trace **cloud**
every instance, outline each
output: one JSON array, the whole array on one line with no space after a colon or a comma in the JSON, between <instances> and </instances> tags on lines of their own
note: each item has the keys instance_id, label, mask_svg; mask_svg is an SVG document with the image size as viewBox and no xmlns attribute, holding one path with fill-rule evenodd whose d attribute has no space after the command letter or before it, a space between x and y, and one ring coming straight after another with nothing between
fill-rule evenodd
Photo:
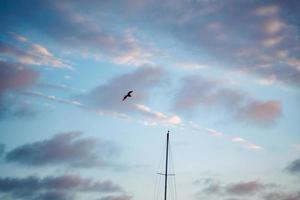
<instances>
[{"instance_id":1,"label":"cloud","mask_svg":"<svg viewBox=\"0 0 300 200\"><path fill-rule=\"evenodd\" d=\"M257 181L253 181L239 182L225 185L211 178L209 182L203 182L202 185L206 187L201 191L209 195L224 195L247 196L252 195L257 193L265 189L266 185L263 184Z\"/></svg>"},{"instance_id":2,"label":"cloud","mask_svg":"<svg viewBox=\"0 0 300 200\"><path fill-rule=\"evenodd\" d=\"M206 194L215 194L215 195L220 193L222 188L221 189L221 185L218 183L213 183L207 186L207 187L202 190L202 192L204 192Z\"/></svg>"},{"instance_id":3,"label":"cloud","mask_svg":"<svg viewBox=\"0 0 300 200\"><path fill-rule=\"evenodd\" d=\"M262 149L262 147L258 145L252 143L243 138L239 137L233 137L231 140L236 143L238 143L242 145L243 147L254 150L258 150Z\"/></svg>"},{"instance_id":4,"label":"cloud","mask_svg":"<svg viewBox=\"0 0 300 200\"><path fill-rule=\"evenodd\" d=\"M5 145L4 144L0 144L0 158L4 155L5 151Z\"/></svg>"},{"instance_id":5,"label":"cloud","mask_svg":"<svg viewBox=\"0 0 300 200\"><path fill-rule=\"evenodd\" d=\"M244 117L247 120L265 124L271 123L281 116L282 110L282 106L280 102L278 101L271 100L269 101L254 101L248 104L246 107L242 108L243 111L241 112L240 116Z\"/></svg>"},{"instance_id":6,"label":"cloud","mask_svg":"<svg viewBox=\"0 0 300 200\"><path fill-rule=\"evenodd\" d=\"M30 86L36 81L38 77L38 73L30 69L26 68L25 69L22 65L15 63L11 63L3 61L0 61L0 92L2 93L8 90L19 89L25 88Z\"/></svg>"},{"instance_id":7,"label":"cloud","mask_svg":"<svg viewBox=\"0 0 300 200\"><path fill-rule=\"evenodd\" d=\"M168 116L165 114L161 112L150 110L152 109L142 104L136 104L135 106L138 111L143 115L146 116L146 120L147 119L154 122L154 123L158 122L157 123L173 125L178 125L182 123L182 119L178 116L176 115Z\"/></svg>"},{"instance_id":8,"label":"cloud","mask_svg":"<svg viewBox=\"0 0 300 200\"><path fill-rule=\"evenodd\" d=\"M271 37L267 38L262 41L261 45L265 47L271 47L277 45L281 42L283 38L279 36L275 36L277 37Z\"/></svg>"},{"instance_id":9,"label":"cloud","mask_svg":"<svg viewBox=\"0 0 300 200\"><path fill-rule=\"evenodd\" d=\"M290 163L289 164L286 169L289 173L297 175L300 175L300 158L298 159L297 159L293 161Z\"/></svg>"},{"instance_id":10,"label":"cloud","mask_svg":"<svg viewBox=\"0 0 300 200\"><path fill-rule=\"evenodd\" d=\"M45 192L45 193L38 195L35 197L35 200L54 200L52 199L59 200L66 200L73 199L72 195L67 195L66 193L60 192Z\"/></svg>"},{"instance_id":11,"label":"cloud","mask_svg":"<svg viewBox=\"0 0 300 200\"><path fill-rule=\"evenodd\" d=\"M88 106L93 109L99 109L105 111L121 113L131 113L132 115L137 114L143 116L144 118L142 121L146 124L154 124L177 125L182 123L182 119L178 115L174 114L166 114L159 111L155 111L143 103L146 102L151 98L152 92L154 89L163 83L163 78L165 77L165 73L163 69L158 67L142 67L144 68L139 68L132 72L118 76L110 80L105 84L101 85L90 91L85 95L81 97L82 101ZM133 90L132 97L123 102L121 101L123 96L130 90Z\"/></svg>"},{"instance_id":12,"label":"cloud","mask_svg":"<svg viewBox=\"0 0 300 200\"><path fill-rule=\"evenodd\" d=\"M124 119L128 119L130 117L125 113L137 114L142 116L145 118L144 122L148 124L157 123L171 125L177 125L182 123L182 119L176 114L166 114L158 111L154 111L149 107L141 103L149 101L153 89L163 83L163 78L165 75L163 68L147 67L142 68L138 68L132 72L118 76L110 80L106 83L95 88L82 95L83 94L78 95L72 99L64 99L51 95L47 95L40 92L28 91L21 93L24 95L34 97L42 98L47 100L78 107L87 111L93 112L100 115L108 115ZM66 90L70 88L61 85L44 83L40 83L36 86L42 87ZM121 101L126 92L133 89L133 97L123 102Z\"/></svg>"},{"instance_id":13,"label":"cloud","mask_svg":"<svg viewBox=\"0 0 300 200\"><path fill-rule=\"evenodd\" d=\"M201 69L208 67L206 64L195 63L187 62L188 63L183 63L177 64L178 67L184 69L190 70Z\"/></svg>"},{"instance_id":14,"label":"cloud","mask_svg":"<svg viewBox=\"0 0 300 200\"><path fill-rule=\"evenodd\" d=\"M233 137L228 134L212 128L206 128L192 121L187 122L189 123L184 124L184 126L189 127L197 131L203 131L209 133L210 135L215 137L228 139L233 142L239 144L244 148L252 150L261 150L262 148L262 147L251 142L243 138L239 137Z\"/></svg>"},{"instance_id":15,"label":"cloud","mask_svg":"<svg viewBox=\"0 0 300 200\"><path fill-rule=\"evenodd\" d=\"M219 61L219 66L228 70L241 71L253 75L260 80L275 74L277 78L276 82L298 87L300 83L300 71L290 60L299 60L299 47L297 25L297 12L293 12L298 3L283 4L278 2L262 2L258 3L250 1L245 3L222 1L186 1L176 0L173 4L168 1L159 2L155 0L147 1L126 0L121 3L113 0L108 2L91 0L88 4L83 0L53 2L47 1L42 3L36 0L30 0L31 7L29 12L26 3L17 3L13 1L7 1L5 9L1 9L1 13L7 20L1 23L2 29L6 31L29 29L48 40L53 41L62 48L75 49L83 53L92 52L103 57L107 57L116 63L132 65L139 65L153 62L152 57L158 58L149 45L144 45L146 36L160 35L175 41L181 42L188 48L187 52L193 52L195 57L209 57ZM137 32L144 31L140 35L141 41L124 27L135 27ZM286 59L282 59L277 56L277 52L283 50L288 52ZM245 49L254 49L250 54L240 55ZM111 28L111 23L123 24L117 29ZM39 16L42 10L48 16ZM146 34L150 28L151 35ZM288 17L284 17L284 13L288 13ZM160 15L160 21L156 19ZM118 11L122 7L122 12ZM106 13L101 15L98 13ZM270 66L265 68L262 66Z\"/></svg>"},{"instance_id":16,"label":"cloud","mask_svg":"<svg viewBox=\"0 0 300 200\"><path fill-rule=\"evenodd\" d=\"M117 195L119 196L113 195L115 196L111 195L110 196L106 196L99 199L100 200L131 200L132 198L132 196L126 195Z\"/></svg>"},{"instance_id":17,"label":"cloud","mask_svg":"<svg viewBox=\"0 0 300 200\"><path fill-rule=\"evenodd\" d=\"M39 75L37 72L18 63L13 63L0 60L0 117L15 116L28 116L28 114L32 114L32 109L26 104L25 104L18 99L16 95L28 88L32 87L35 83L39 77Z\"/></svg>"},{"instance_id":18,"label":"cloud","mask_svg":"<svg viewBox=\"0 0 300 200\"><path fill-rule=\"evenodd\" d=\"M72 67L60 59L55 57L47 48L39 44L31 43L31 42L27 40L27 41L23 42L17 46L18 45L13 45L3 41L0 41L0 56L5 58L6 57L11 59L17 62L21 63L25 65L36 65L40 66L40 65L52 67L57 68L65 68L72 69Z\"/></svg>"},{"instance_id":19,"label":"cloud","mask_svg":"<svg viewBox=\"0 0 300 200\"><path fill-rule=\"evenodd\" d=\"M256 180L254 181L244 181L229 183L223 183L215 179L211 178L206 178L204 179L199 179L196 181L196 185L201 188L200 191L196 192L195 195L198 199L206 199L207 197L216 196L223 199L249 199L247 198L257 199L276 200L271 198L269 199L265 198L266 194L272 194L275 189L279 193L283 193L279 185L272 183L264 183Z\"/></svg>"},{"instance_id":20,"label":"cloud","mask_svg":"<svg viewBox=\"0 0 300 200\"><path fill-rule=\"evenodd\" d=\"M134 37L134 36L131 32L127 32L125 35L127 42L130 47L128 50L123 52L119 55L112 57L112 61L117 64L123 64L137 66L142 66L149 65L153 64L152 59L152 57L156 56L158 53L158 51L151 47L141 43L138 39Z\"/></svg>"},{"instance_id":21,"label":"cloud","mask_svg":"<svg viewBox=\"0 0 300 200\"><path fill-rule=\"evenodd\" d=\"M111 157L117 153L118 151L115 145L95 138L82 138L82 132L67 132L54 135L52 138L23 145L15 148L7 152L4 159L8 162L14 162L22 165L35 166L60 165L64 165L74 167L101 167L114 166L111 162Z\"/></svg>"},{"instance_id":22,"label":"cloud","mask_svg":"<svg viewBox=\"0 0 300 200\"><path fill-rule=\"evenodd\" d=\"M118 76L110 80L105 84L99 86L92 90L84 97L87 102L92 106L103 109L108 110L121 111L125 111L132 108L134 104L141 103L147 100L150 96L151 90L160 84L165 73L162 68L147 67L139 68L134 71L130 73ZM128 90L133 90L133 98L129 99L125 102L121 102L122 98Z\"/></svg>"},{"instance_id":23,"label":"cloud","mask_svg":"<svg viewBox=\"0 0 300 200\"><path fill-rule=\"evenodd\" d=\"M296 144L292 145L292 148L299 152L300 152L300 144Z\"/></svg>"},{"instance_id":24,"label":"cloud","mask_svg":"<svg viewBox=\"0 0 300 200\"><path fill-rule=\"evenodd\" d=\"M276 192L270 192L264 195L263 199L266 200L298 200L300 197L300 192L288 192L278 191Z\"/></svg>"},{"instance_id":25,"label":"cloud","mask_svg":"<svg viewBox=\"0 0 300 200\"><path fill-rule=\"evenodd\" d=\"M131 12L127 19L137 22L145 20L150 27L163 35L166 34L165 30L172 30L171 35L168 31L168 37L181 42L189 49L188 52L195 55L195 57L205 58L210 57L220 62L217 66L227 70L238 71L242 71L260 79L264 79L274 74L277 76L276 82L283 83L289 86L296 87L300 86L300 71L288 60L298 60L299 56L298 25L297 20L299 17L294 7L298 7L298 3L290 4L284 4L277 2L263 2L257 3L249 1L241 3L238 1L232 2L224 1L220 2L216 1L177 1L173 3L169 1L163 1L158 4L157 1L147 1L145 7L135 9L133 1L127 1L128 7ZM288 59L283 59L277 56L277 52L282 50L286 51ZM247 49L253 49L252 53L241 55L241 52ZM157 21L157 16L164 16L161 20ZM117 15L120 17L127 17L122 14ZM110 8L115 8L112 2ZM285 17L287 12L289 17ZM269 66L265 69L263 66ZM243 16L238 18L235 16Z\"/></svg>"},{"instance_id":26,"label":"cloud","mask_svg":"<svg viewBox=\"0 0 300 200\"><path fill-rule=\"evenodd\" d=\"M18 103L20 104L16 107L12 109L11 109L10 113L11 112L10 116L19 118L28 119L29 119L36 116L37 115L37 111L36 111L35 107L33 107L29 102L25 102L23 103Z\"/></svg>"},{"instance_id":27,"label":"cloud","mask_svg":"<svg viewBox=\"0 0 300 200\"><path fill-rule=\"evenodd\" d=\"M279 10L279 6L275 5L265 5L267 6L262 6L257 8L255 11L256 14L259 15L265 16L278 14Z\"/></svg>"},{"instance_id":28,"label":"cloud","mask_svg":"<svg viewBox=\"0 0 300 200\"><path fill-rule=\"evenodd\" d=\"M226 187L226 192L230 194L239 195L250 195L258 192L264 189L265 186L260 183L257 181L250 181L248 182L241 182L230 185Z\"/></svg>"},{"instance_id":29,"label":"cloud","mask_svg":"<svg viewBox=\"0 0 300 200\"><path fill-rule=\"evenodd\" d=\"M203 77L199 75L191 75L183 78L181 86L179 90L175 96L175 102L174 109L180 112L193 111L197 110L200 106L219 107L228 112L232 114L232 116L240 120L260 125L268 125L275 122L281 115L282 110L282 106L280 102L274 100L264 101L256 99L237 88L225 87L222 81L218 80L211 80Z\"/></svg>"},{"instance_id":30,"label":"cloud","mask_svg":"<svg viewBox=\"0 0 300 200\"><path fill-rule=\"evenodd\" d=\"M225 134L214 129L208 128L206 128L207 132L213 136L222 136Z\"/></svg>"},{"instance_id":31,"label":"cloud","mask_svg":"<svg viewBox=\"0 0 300 200\"><path fill-rule=\"evenodd\" d=\"M300 196L300 191L286 190L287 188L284 186L279 185L275 183L265 183L257 180L253 181L243 181L231 183L223 183L213 178L201 178L203 179L198 179L194 182L197 187L200 187L200 191L195 193L195 197L198 199L209 199L213 198L216 199L239 200L253 199L272 200L298 200Z\"/></svg>"},{"instance_id":32,"label":"cloud","mask_svg":"<svg viewBox=\"0 0 300 200\"><path fill-rule=\"evenodd\" d=\"M88 107L87 107L78 101L74 100L70 100L62 99L52 95L46 95L40 92L28 91L27 91L20 93L23 95L34 97L38 97L40 98L47 99L47 100L56 102L68 105L73 105L84 109L88 109Z\"/></svg>"},{"instance_id":33,"label":"cloud","mask_svg":"<svg viewBox=\"0 0 300 200\"><path fill-rule=\"evenodd\" d=\"M45 83L39 83L38 82L37 87L49 89L61 90L65 92L67 92L73 90L69 87L65 85L61 84L57 84L44 82Z\"/></svg>"},{"instance_id":34,"label":"cloud","mask_svg":"<svg viewBox=\"0 0 300 200\"><path fill-rule=\"evenodd\" d=\"M34 176L30 176L21 178L3 177L0 178L0 193L5 194L11 195L13 198L17 198L34 200L39 199L37 200L59 199L57 200L74 199L75 194L85 193L89 193L91 192L100 194L113 193L121 193L123 189L118 185L108 180L97 180L90 178L84 178L78 175L63 175L61 176L49 176L41 178Z\"/></svg>"},{"instance_id":35,"label":"cloud","mask_svg":"<svg viewBox=\"0 0 300 200\"><path fill-rule=\"evenodd\" d=\"M272 19L268 21L267 20L265 24L264 25L264 31L269 34L272 35L273 35L279 32L284 28L285 24L281 21L277 19Z\"/></svg>"},{"instance_id":36,"label":"cloud","mask_svg":"<svg viewBox=\"0 0 300 200\"><path fill-rule=\"evenodd\" d=\"M87 95L81 96L82 101L91 108L96 109L113 112L124 113L138 114L144 116L147 123L159 123L173 125L179 125L182 121L180 117L174 114L172 115L168 115L158 111L154 111L143 103L148 101L151 98L152 92L156 87L163 83L163 78L165 75L164 69L157 67L142 67L144 68L139 68L132 72L118 76L110 80L105 84L97 87L88 92ZM129 90L133 90L132 97L122 103L122 98Z\"/></svg>"},{"instance_id":37,"label":"cloud","mask_svg":"<svg viewBox=\"0 0 300 200\"><path fill-rule=\"evenodd\" d=\"M72 106L76 106L78 108L82 109L82 110L94 113L98 115L105 115L114 117L122 119L127 119L131 118L127 115L126 114L114 111L108 111L97 108L84 104L81 102L75 99L75 100L64 99L51 95L47 95L40 92L28 91L24 92L20 93L23 95L24 95L37 98L41 98L46 100L58 103Z\"/></svg>"},{"instance_id":38,"label":"cloud","mask_svg":"<svg viewBox=\"0 0 300 200\"><path fill-rule=\"evenodd\" d=\"M142 43L127 29L119 31L113 29L107 17L99 15L99 11L106 6L101 2L95 1L91 1L87 4L81 0L77 0L72 2L65 1L59 2L46 1L42 3L35 0L31 0L30 4L35 5L30 8L30 13L25 9L27 5L22 3L17 6L15 1L7 1L5 10L0 11L6 18L8 23L3 23L2 26L5 31L18 30L20 23L24 27L30 29L34 32L44 36L44 37L65 50L85 55L94 55L106 59L110 60L115 63L120 64L134 65L138 66L151 63L150 59L157 53L149 46ZM39 52L49 55L45 49L35 46ZM88 14L79 9L81 7L85 7L89 10ZM46 17L40 15L41 10L49 16ZM12 10L16 12L16 15L11 15ZM100 9L95 10L96 7ZM93 4L95 6L89 6Z\"/></svg>"}]
</instances>

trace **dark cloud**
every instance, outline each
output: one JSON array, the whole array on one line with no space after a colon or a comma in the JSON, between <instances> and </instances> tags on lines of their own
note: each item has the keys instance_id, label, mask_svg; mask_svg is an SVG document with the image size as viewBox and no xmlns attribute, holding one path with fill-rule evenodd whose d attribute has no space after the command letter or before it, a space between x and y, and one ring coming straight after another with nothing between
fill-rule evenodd
<instances>
[{"instance_id":1,"label":"dark cloud","mask_svg":"<svg viewBox=\"0 0 300 200\"><path fill-rule=\"evenodd\" d=\"M299 200L300 198L300 192L289 192L277 191L275 192L270 192L264 195L263 198L265 200Z\"/></svg>"},{"instance_id":2,"label":"dark cloud","mask_svg":"<svg viewBox=\"0 0 300 200\"><path fill-rule=\"evenodd\" d=\"M202 179L198 179L193 182L194 185L201 185L202 184L207 185L213 183L215 180L211 178L200 178Z\"/></svg>"},{"instance_id":3,"label":"dark cloud","mask_svg":"<svg viewBox=\"0 0 300 200\"><path fill-rule=\"evenodd\" d=\"M206 194L215 194L215 195L220 193L222 188L221 189L221 185L218 183L214 183L210 184L205 188L201 191L204 192Z\"/></svg>"},{"instance_id":4,"label":"dark cloud","mask_svg":"<svg viewBox=\"0 0 300 200\"><path fill-rule=\"evenodd\" d=\"M286 170L291 173L293 174L297 174L300 175L300 158L298 159L297 159L293 161L287 166Z\"/></svg>"},{"instance_id":5,"label":"dark cloud","mask_svg":"<svg viewBox=\"0 0 300 200\"><path fill-rule=\"evenodd\" d=\"M235 200L241 199L245 200L249 198L253 198L255 197L259 198L266 194L271 194L274 189L277 191L281 191L281 189L277 184L271 183L265 183L258 181L243 181L231 183L223 183L215 179L209 178L205 178L207 179L199 179L196 181L196 185L200 187L202 189L196 193L195 196L199 199L205 199L205 197L210 197L215 196L219 197L223 199L237 199Z\"/></svg>"},{"instance_id":6,"label":"dark cloud","mask_svg":"<svg viewBox=\"0 0 300 200\"><path fill-rule=\"evenodd\" d=\"M5 160L8 162L13 162L18 163L24 165L34 166L55 165L65 165L75 167L101 167L114 166L111 162L111 157L117 153L118 151L115 145L95 138L82 138L82 132L68 132L59 134L58 134L49 139L44 140L31 143L20 146L6 153Z\"/></svg>"},{"instance_id":7,"label":"dark cloud","mask_svg":"<svg viewBox=\"0 0 300 200\"><path fill-rule=\"evenodd\" d=\"M219 80L215 80L207 79L199 75L191 75L186 77L182 80L182 84L180 89L175 97L175 102L174 109L181 112L192 111L202 106L220 107L232 114L235 117L240 120L255 123L259 125L267 125L277 120L281 115L282 109L281 103L275 100L265 101L259 100L254 98L237 88L232 88L224 86L224 82Z\"/></svg>"},{"instance_id":8,"label":"dark cloud","mask_svg":"<svg viewBox=\"0 0 300 200\"><path fill-rule=\"evenodd\" d=\"M31 118L37 115L37 112L33 106L29 104L23 103L25 104L20 103L17 108L13 110L11 114L12 114L12 116L19 118Z\"/></svg>"},{"instance_id":9,"label":"dark cloud","mask_svg":"<svg viewBox=\"0 0 300 200\"><path fill-rule=\"evenodd\" d=\"M36 196L34 199L35 200L68 200L73 199L73 197L62 192L47 192Z\"/></svg>"},{"instance_id":10,"label":"dark cloud","mask_svg":"<svg viewBox=\"0 0 300 200\"><path fill-rule=\"evenodd\" d=\"M5 151L5 145L4 144L0 144L0 158L4 155Z\"/></svg>"},{"instance_id":11,"label":"dark cloud","mask_svg":"<svg viewBox=\"0 0 300 200\"><path fill-rule=\"evenodd\" d=\"M84 178L80 176L76 175L65 175L61 176L51 176L40 178L33 176L21 178L14 178L8 177L4 178L0 178L0 193L5 194L11 195L12 197L24 199L41 200L56 199L60 200L69 199L73 199L73 196L79 193L87 193L91 192L103 194L110 193L118 193L122 192L122 188L118 185L110 181L106 181L96 180L88 178Z\"/></svg>"},{"instance_id":12,"label":"dark cloud","mask_svg":"<svg viewBox=\"0 0 300 200\"><path fill-rule=\"evenodd\" d=\"M202 188L201 191L197 192L195 195L197 198L202 199L203 197L203 195L210 195L208 196L215 195L220 195L224 193L224 186L218 181L212 178L201 178L203 179L198 179L194 181L194 184L201 187Z\"/></svg>"},{"instance_id":13,"label":"dark cloud","mask_svg":"<svg viewBox=\"0 0 300 200\"><path fill-rule=\"evenodd\" d=\"M241 182L229 185L226 188L226 192L230 194L239 195L249 195L254 194L263 190L265 187L264 185L257 181L250 181L248 182Z\"/></svg>"}]
</instances>

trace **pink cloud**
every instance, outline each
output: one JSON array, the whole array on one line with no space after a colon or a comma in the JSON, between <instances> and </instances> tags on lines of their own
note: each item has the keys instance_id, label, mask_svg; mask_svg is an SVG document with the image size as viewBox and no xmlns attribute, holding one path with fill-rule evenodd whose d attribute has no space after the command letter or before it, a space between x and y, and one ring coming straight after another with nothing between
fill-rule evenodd
<instances>
[{"instance_id":1,"label":"pink cloud","mask_svg":"<svg viewBox=\"0 0 300 200\"><path fill-rule=\"evenodd\" d=\"M0 61L0 92L4 90L11 89L15 89L24 88L32 85L38 78L38 73L30 69L25 68L22 66L17 64L9 63L2 61Z\"/></svg>"},{"instance_id":2,"label":"pink cloud","mask_svg":"<svg viewBox=\"0 0 300 200\"><path fill-rule=\"evenodd\" d=\"M281 102L272 100L268 101L262 101L264 102L259 101L255 101L251 103L247 106L244 109L241 114L245 119L256 122L260 124L267 124L273 122L281 115L282 111L282 106Z\"/></svg>"}]
</instances>

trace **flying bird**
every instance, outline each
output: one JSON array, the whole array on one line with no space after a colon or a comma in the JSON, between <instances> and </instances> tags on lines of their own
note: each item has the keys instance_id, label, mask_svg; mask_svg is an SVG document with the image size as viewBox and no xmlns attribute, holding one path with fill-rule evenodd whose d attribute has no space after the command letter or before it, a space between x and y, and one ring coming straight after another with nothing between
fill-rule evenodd
<instances>
[{"instance_id":1,"label":"flying bird","mask_svg":"<svg viewBox=\"0 0 300 200\"><path fill-rule=\"evenodd\" d=\"M131 94L133 91L130 91L124 96L122 101L123 101L129 97L132 97Z\"/></svg>"}]
</instances>

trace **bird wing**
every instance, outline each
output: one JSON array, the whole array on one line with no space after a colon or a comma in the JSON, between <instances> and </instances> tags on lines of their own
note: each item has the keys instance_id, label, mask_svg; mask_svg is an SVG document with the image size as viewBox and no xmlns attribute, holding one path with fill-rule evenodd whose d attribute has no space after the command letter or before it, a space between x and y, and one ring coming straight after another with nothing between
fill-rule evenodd
<instances>
[{"instance_id":1,"label":"bird wing","mask_svg":"<svg viewBox=\"0 0 300 200\"><path fill-rule=\"evenodd\" d=\"M128 95L132 95L130 94L134 91L130 91L129 90Z\"/></svg>"}]
</instances>

